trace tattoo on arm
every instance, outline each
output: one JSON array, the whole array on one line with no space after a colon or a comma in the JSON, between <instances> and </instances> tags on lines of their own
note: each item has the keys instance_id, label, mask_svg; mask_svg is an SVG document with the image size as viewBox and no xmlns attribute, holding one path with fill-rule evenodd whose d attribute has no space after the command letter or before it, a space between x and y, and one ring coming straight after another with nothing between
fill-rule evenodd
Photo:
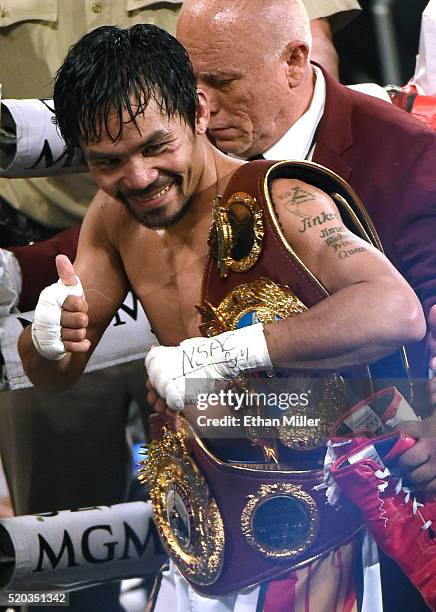
<instances>
[{"instance_id":1,"label":"tattoo on arm","mask_svg":"<svg viewBox=\"0 0 436 612\"><path fill-rule=\"evenodd\" d=\"M305 216L301 221L298 230L300 233L304 233L308 229L314 228L330 221L337 219L336 213L332 213L323 211L320 214L314 217Z\"/></svg>"},{"instance_id":2,"label":"tattoo on arm","mask_svg":"<svg viewBox=\"0 0 436 612\"><path fill-rule=\"evenodd\" d=\"M278 198L284 201L285 208L292 214L299 217L304 219L310 217L306 214L300 210L300 205L307 202L316 200L316 196L309 191L303 189L297 186L288 191L287 191L279 195Z\"/></svg>"},{"instance_id":3,"label":"tattoo on arm","mask_svg":"<svg viewBox=\"0 0 436 612\"><path fill-rule=\"evenodd\" d=\"M311 201L316 201L316 195L300 187L296 186L278 196L278 198L283 201L287 211L300 218L298 229L299 233L304 233L310 229L314 229L331 221L336 220L340 222L340 217L335 213L331 212L321 211L317 216L311 216L301 211L300 206L305 203ZM365 252L368 250L357 237L351 233L345 225L341 224L333 227L321 229L320 236L324 242L341 260L349 258L355 254Z\"/></svg>"},{"instance_id":4,"label":"tattoo on arm","mask_svg":"<svg viewBox=\"0 0 436 612\"><path fill-rule=\"evenodd\" d=\"M279 199L285 200L285 204L298 204L309 201L312 201L316 199L312 193L297 186L291 189L291 190L279 195Z\"/></svg>"}]
</instances>

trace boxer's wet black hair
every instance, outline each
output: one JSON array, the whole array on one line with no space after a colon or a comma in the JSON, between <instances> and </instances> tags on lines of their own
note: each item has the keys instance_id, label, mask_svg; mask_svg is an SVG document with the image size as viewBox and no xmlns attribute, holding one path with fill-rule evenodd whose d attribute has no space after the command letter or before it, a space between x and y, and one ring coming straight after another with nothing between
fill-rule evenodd
<instances>
[{"instance_id":1,"label":"boxer's wet black hair","mask_svg":"<svg viewBox=\"0 0 436 612\"><path fill-rule=\"evenodd\" d=\"M136 119L144 111L151 99L155 100L164 115L170 118L177 114L194 130L197 102L196 81L187 52L174 37L155 25L139 24L126 29L113 26L103 26L88 33L71 47L63 64L56 75L54 86L54 101L57 123L69 151L80 146L80 142L97 142L106 131L114 143L121 137L123 126L123 114L127 111L130 120L137 126ZM116 133L109 133L109 120L115 115L119 118L119 127Z\"/></svg>"}]
</instances>

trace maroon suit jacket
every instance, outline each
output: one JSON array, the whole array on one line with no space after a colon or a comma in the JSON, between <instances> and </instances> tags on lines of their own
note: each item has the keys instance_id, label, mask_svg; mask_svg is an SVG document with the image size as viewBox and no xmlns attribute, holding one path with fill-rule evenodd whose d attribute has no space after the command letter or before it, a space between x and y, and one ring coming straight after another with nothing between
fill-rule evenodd
<instances>
[{"instance_id":1,"label":"maroon suit jacket","mask_svg":"<svg viewBox=\"0 0 436 612\"><path fill-rule=\"evenodd\" d=\"M436 134L412 116L386 102L354 91L341 85L324 72L326 80L326 105L319 127L313 160L335 171L353 187L366 207L378 232L387 256L406 278L418 294L427 316L429 308L436 302ZM409 348L414 374L418 376L426 376L424 343Z\"/></svg>"},{"instance_id":2,"label":"maroon suit jacket","mask_svg":"<svg viewBox=\"0 0 436 612\"><path fill-rule=\"evenodd\" d=\"M426 309L436 302L436 134L412 116L386 102L354 91L339 84L325 72L327 90L325 110L319 127L313 161L328 167L350 183L366 207L379 234L387 256L409 281L417 292Z\"/></svg>"}]
</instances>

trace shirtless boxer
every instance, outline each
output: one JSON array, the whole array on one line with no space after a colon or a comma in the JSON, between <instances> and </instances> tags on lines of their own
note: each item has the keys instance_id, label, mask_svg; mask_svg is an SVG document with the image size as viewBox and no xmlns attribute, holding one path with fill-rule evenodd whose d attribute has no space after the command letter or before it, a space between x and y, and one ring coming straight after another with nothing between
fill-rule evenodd
<instances>
[{"instance_id":1,"label":"shirtless boxer","mask_svg":"<svg viewBox=\"0 0 436 612\"><path fill-rule=\"evenodd\" d=\"M162 346L152 350L147 360L151 399L156 410L171 415L184 408L184 377L191 373L181 371L183 350L209 354L195 374L207 378L227 378L246 370L267 370L277 367L307 371L336 369L373 361L407 342L420 340L426 330L420 304L410 287L382 254L343 227L337 207L325 193L296 179L279 179L272 184L272 198L286 239L332 295L296 318L226 332L212 339L199 338L199 317L193 305L198 304L214 198L224 190L231 176L244 162L224 156L207 141L206 134L209 112L204 93L195 90L195 80L184 49L168 34L147 24L124 30L105 26L83 37L68 54L55 84L55 101L60 129L68 146L81 146L93 175L101 189L85 216L74 266L63 255L56 258L60 281L43 291L37 307L32 331L25 329L18 344L25 371L36 385L51 392L66 389L77 381L102 334L126 294L129 282L135 291ZM342 231L353 248L353 255L342 260L322 238L318 223L331 235ZM236 359L223 362L217 346ZM307 222L301 223L301 206Z\"/></svg>"},{"instance_id":2,"label":"shirtless boxer","mask_svg":"<svg viewBox=\"0 0 436 612\"><path fill-rule=\"evenodd\" d=\"M19 343L24 366L34 383L48 390L66 389L77 380L103 332L124 297L130 280L162 345L174 346L186 339L198 336L198 317L193 307L198 299L207 246L206 238L211 222L211 201L224 189L233 171L243 163L221 154L205 137L209 113L203 92L195 93L195 81L181 47L169 35L145 25L123 30L107 26L84 36L68 55L56 83L55 100L60 127L68 146L80 145L101 191L93 202L82 230L74 270L64 258L58 259L58 269L65 285L76 285L74 273L81 279L85 297L63 298L61 344L54 338L46 338L47 330L39 328L38 315L33 335L40 351L36 349L29 330L25 330ZM294 180L279 180L272 186L278 215L289 240L333 295L297 320L282 321L269 326L256 332L262 364L306 370L338 368L374 360L404 343L421 338L424 326L419 303L407 284L382 255L356 237L349 237L364 250L343 261L319 239L319 231L300 231L293 208L302 192L308 216L325 215L325 230L338 226L339 213L333 202L319 190ZM84 51L102 48L110 58L112 40L137 60L136 50L155 51L156 39L163 52L158 65L163 78L155 72L141 85L145 68L133 65L116 93L110 83L97 108L88 92L92 82L105 74L105 57L88 68L86 78L76 79L75 64L83 60ZM166 45L172 46L190 87L182 102L177 95L178 84L164 83L171 62L163 57ZM354 304L364 298L365 309L358 314ZM144 64L150 72L153 58L144 57ZM69 292L60 286L51 291L56 295ZM170 401L173 409L182 407ZM121 71L124 61L118 56Z\"/></svg>"}]
</instances>

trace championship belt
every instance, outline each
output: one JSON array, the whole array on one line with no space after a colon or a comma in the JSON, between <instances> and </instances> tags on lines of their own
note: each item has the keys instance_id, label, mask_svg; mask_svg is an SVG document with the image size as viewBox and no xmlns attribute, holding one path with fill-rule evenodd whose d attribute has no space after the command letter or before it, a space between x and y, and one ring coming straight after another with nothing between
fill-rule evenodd
<instances>
[{"instance_id":1,"label":"championship belt","mask_svg":"<svg viewBox=\"0 0 436 612\"><path fill-rule=\"evenodd\" d=\"M357 235L382 251L382 246L366 210L351 187L336 174L317 164L309 162L273 162L266 160L259 160L242 166L233 174L223 198L217 198L214 210L214 221L210 236L210 252L203 277L202 300L199 308L203 321L201 328L204 335L211 336L258 322L267 323L298 315L327 297L329 292L312 273L285 239L270 196L270 184L276 178L294 178L315 186L329 195L334 201L346 226ZM370 366L355 368L350 372L326 375L317 383L313 377L303 377L301 383L295 380L300 391L311 390L311 404L316 407L316 413L308 414L307 407L292 407L292 413L299 417L321 417L321 424L314 429L288 426L279 430L277 436L282 445L292 449L307 450L324 445L335 423L347 407L347 389L352 392L348 407L360 399L389 384L386 380L404 381L399 388L408 401L412 400L412 388L406 351L402 349ZM344 376L354 382L345 384ZM268 383L262 382L262 390ZM270 383L277 385L277 380Z\"/></svg>"},{"instance_id":2,"label":"championship belt","mask_svg":"<svg viewBox=\"0 0 436 612\"><path fill-rule=\"evenodd\" d=\"M147 458L142 464L139 480L149 485L155 520L163 540L177 568L196 591L208 596L219 596L252 586L300 567L323 556L352 538L362 526L361 515L354 505L344 499L340 510L325 503L322 470L293 470L279 464L268 470L264 464L236 464L222 461L211 452L184 418L180 416L181 426L177 432L171 431L164 418L156 414L150 418L152 441L147 450Z\"/></svg>"},{"instance_id":3,"label":"championship belt","mask_svg":"<svg viewBox=\"0 0 436 612\"><path fill-rule=\"evenodd\" d=\"M221 595L255 585L307 564L350 540L362 526L362 516L352 503L344 499L340 508L333 511L325 502L323 475L325 446L334 425L349 407L346 397L347 380L342 372L320 377L298 375L291 385L313 391L311 399L321 425L302 424L297 420L306 418L307 406L293 406L295 425L251 426L245 428L243 439L231 439L231 455L221 452L219 441L200 436L196 428L182 417L180 430L173 432L158 415L154 415L152 439L139 479L148 483L156 521L175 565L193 588L206 595ZM211 336L258 322L267 323L298 315L327 297L328 292L284 239L269 193L269 184L276 178L296 178L322 189L334 199L347 226L367 241L380 246L374 229L365 210L350 187L336 175L321 166L306 162L272 162L263 160L242 165L231 179L223 197L216 200L210 238L210 251L203 279L201 303L198 307L203 319L202 333ZM230 382L242 387L275 388L287 379L260 376L253 381L242 380ZM367 387L359 398L373 392L372 376L368 367L356 371ZM388 361L406 374L405 355L401 352Z\"/></svg>"}]
</instances>

